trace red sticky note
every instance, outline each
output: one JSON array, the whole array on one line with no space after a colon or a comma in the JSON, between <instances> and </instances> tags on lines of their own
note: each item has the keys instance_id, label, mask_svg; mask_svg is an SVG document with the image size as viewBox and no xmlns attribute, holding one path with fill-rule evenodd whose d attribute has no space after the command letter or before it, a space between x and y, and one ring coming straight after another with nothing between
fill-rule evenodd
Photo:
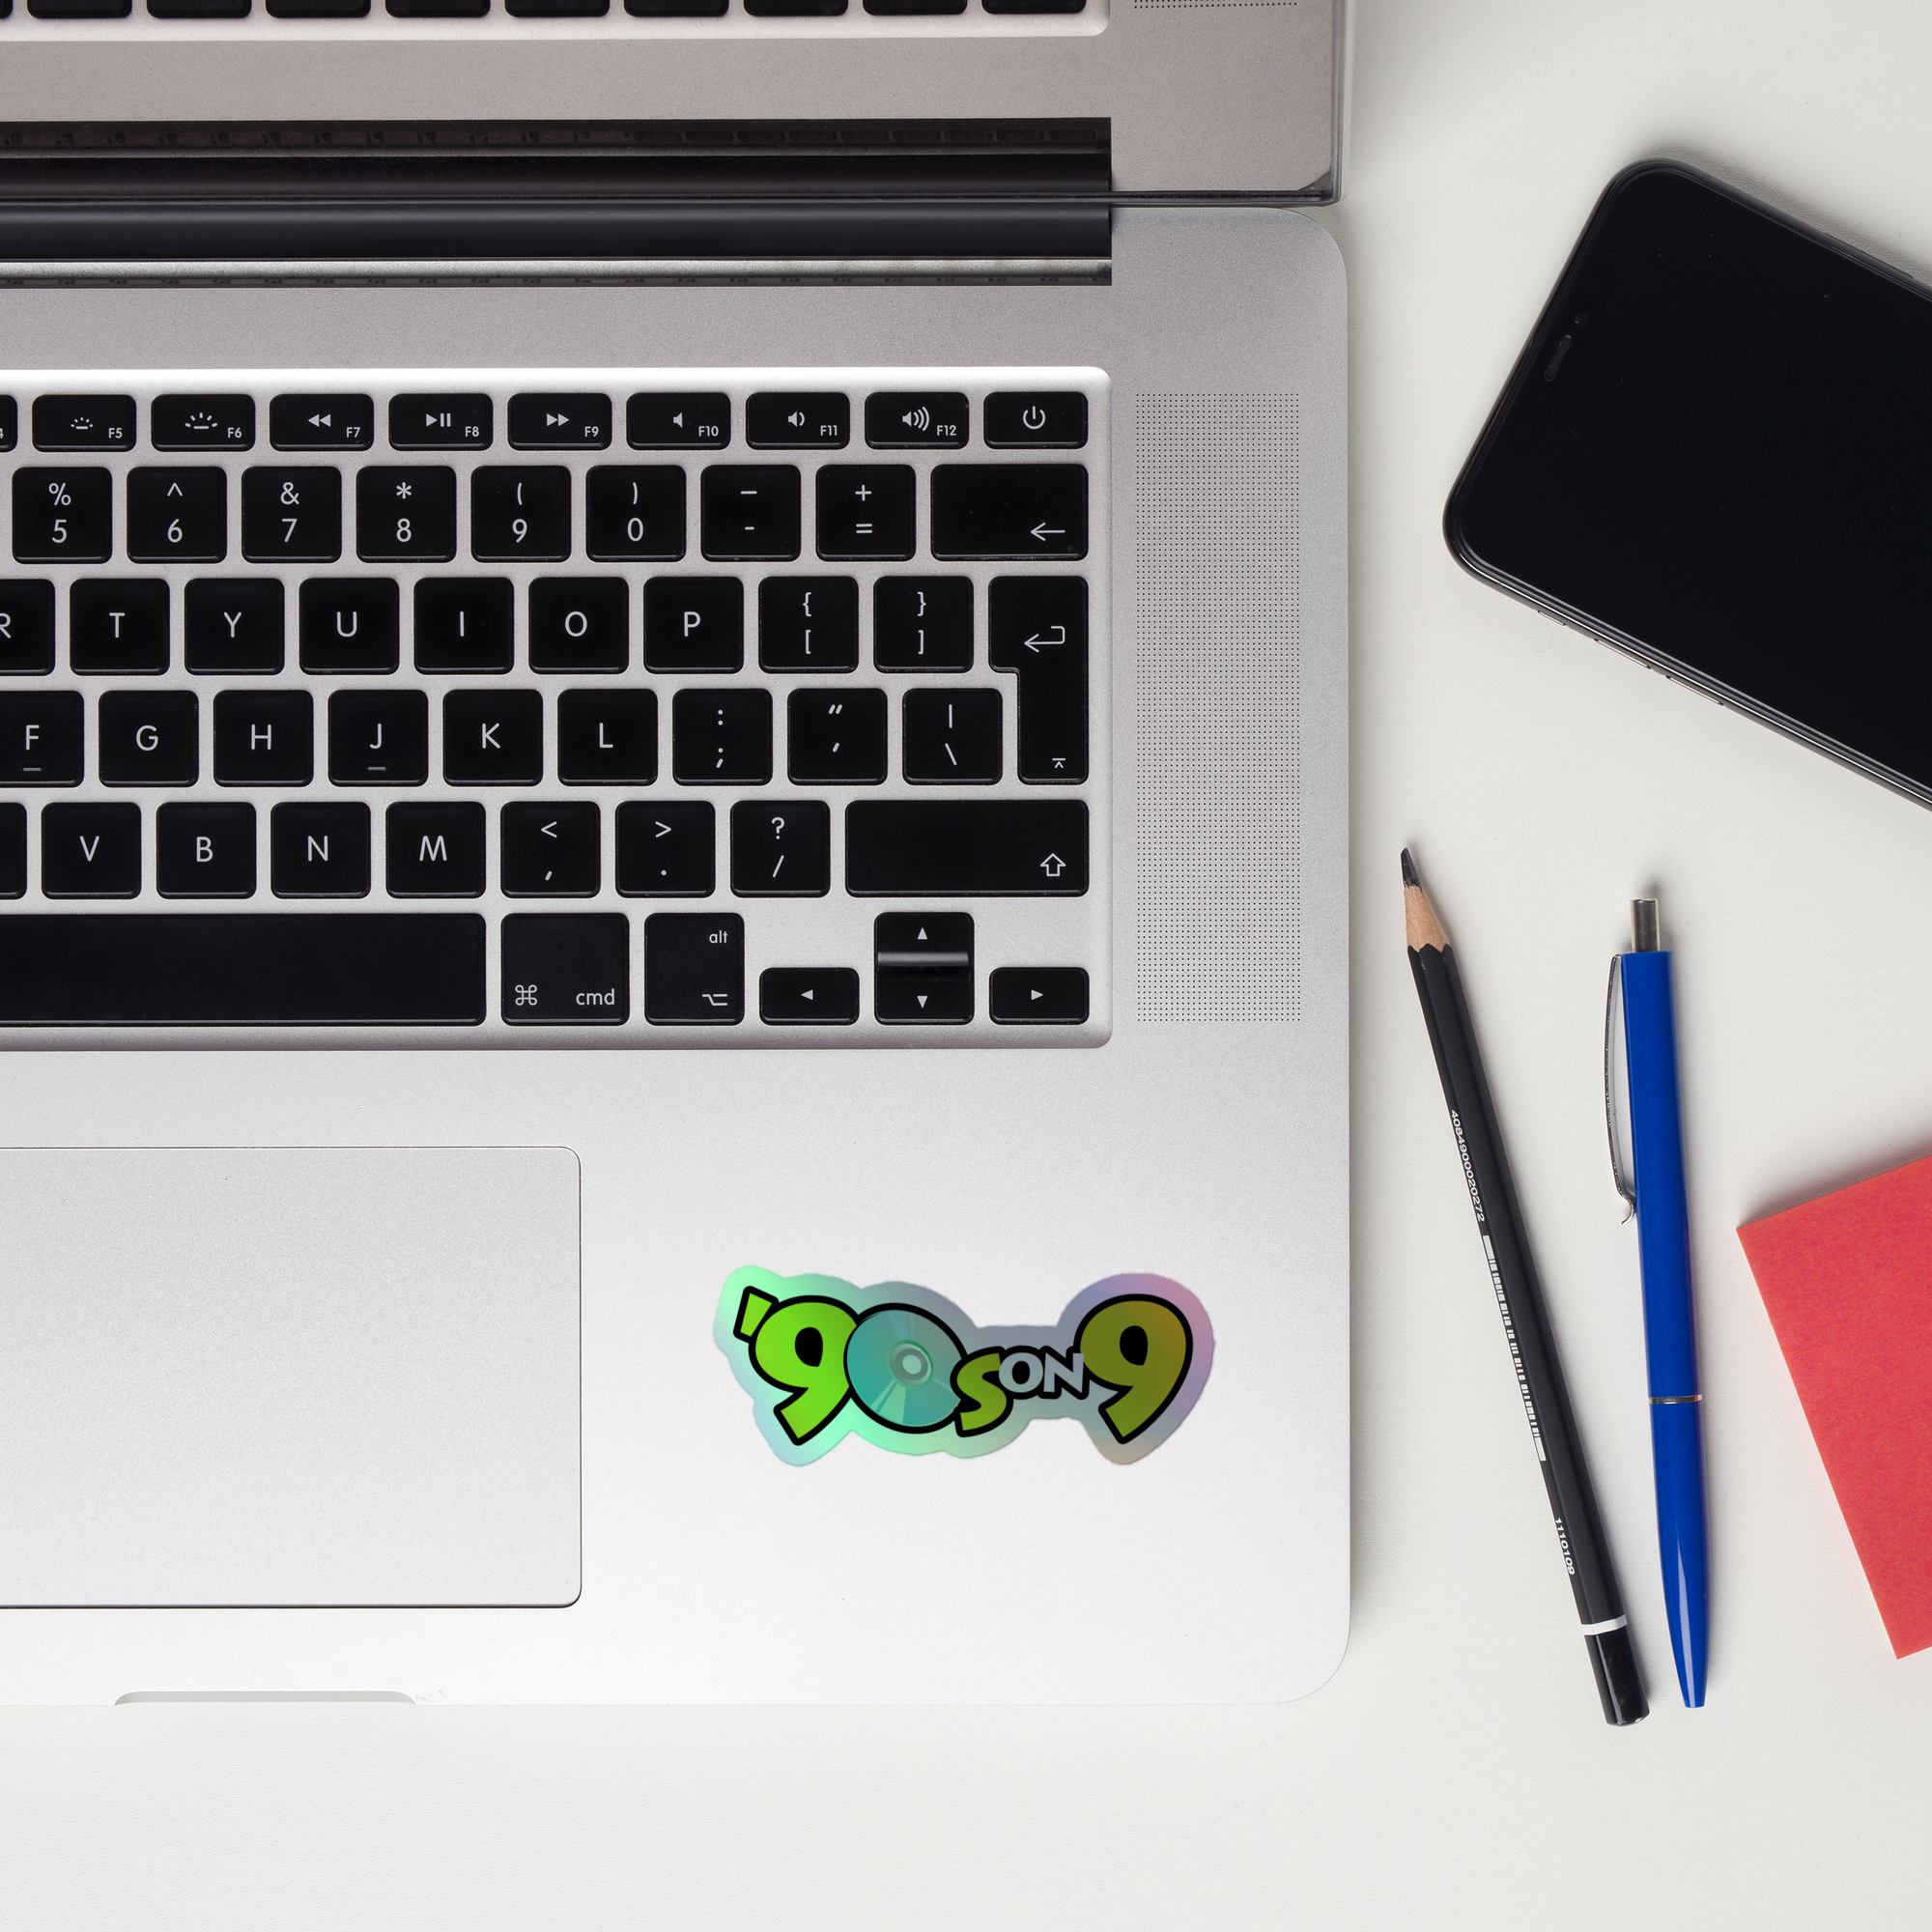
<instances>
[{"instance_id":1,"label":"red sticky note","mask_svg":"<svg viewBox=\"0 0 1932 1932\"><path fill-rule=\"evenodd\" d=\"M1927 1158L1738 1230L1743 1245L1895 1653L1899 1658L1932 1645L1932 1160Z\"/></svg>"}]
</instances>

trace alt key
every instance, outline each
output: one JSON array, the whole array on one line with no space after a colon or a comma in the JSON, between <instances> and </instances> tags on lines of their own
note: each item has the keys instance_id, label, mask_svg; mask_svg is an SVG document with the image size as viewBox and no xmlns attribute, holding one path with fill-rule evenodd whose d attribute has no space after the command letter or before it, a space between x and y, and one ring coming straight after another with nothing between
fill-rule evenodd
<instances>
[{"instance_id":1,"label":"alt key","mask_svg":"<svg viewBox=\"0 0 1932 1932\"><path fill-rule=\"evenodd\" d=\"M857 971L847 968L768 968L759 977L759 1016L768 1025L851 1025L858 1021L860 1007L860 980Z\"/></svg>"},{"instance_id":2,"label":"alt key","mask_svg":"<svg viewBox=\"0 0 1932 1932\"><path fill-rule=\"evenodd\" d=\"M1088 973L1081 968L1001 968L990 974L988 996L989 1017L999 1025L1080 1025L1089 1018L1090 1005Z\"/></svg>"}]
</instances>

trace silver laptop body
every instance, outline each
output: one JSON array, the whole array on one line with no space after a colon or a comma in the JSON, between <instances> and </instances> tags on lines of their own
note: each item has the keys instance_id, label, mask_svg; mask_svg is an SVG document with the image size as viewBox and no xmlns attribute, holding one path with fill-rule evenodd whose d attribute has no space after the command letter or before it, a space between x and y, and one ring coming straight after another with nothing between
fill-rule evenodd
<instances>
[{"instance_id":1,"label":"silver laptop body","mask_svg":"<svg viewBox=\"0 0 1932 1932\"><path fill-rule=\"evenodd\" d=\"M1272 1700L1312 1690L1339 1662L1348 1624L1346 298L1333 243L1292 212L1094 206L1057 188L980 209L972 235L892 204L842 257L820 211L756 213L757 252L651 217L603 259L478 256L287 260L170 257L185 216L150 251L88 254L66 203L0 292L14 425L0 462L14 536L0 605L0 1001L9 1147L0 1159L0 1613L12 1637L0 1691L22 1700L319 1693L491 1700Z\"/></svg>"}]
</instances>

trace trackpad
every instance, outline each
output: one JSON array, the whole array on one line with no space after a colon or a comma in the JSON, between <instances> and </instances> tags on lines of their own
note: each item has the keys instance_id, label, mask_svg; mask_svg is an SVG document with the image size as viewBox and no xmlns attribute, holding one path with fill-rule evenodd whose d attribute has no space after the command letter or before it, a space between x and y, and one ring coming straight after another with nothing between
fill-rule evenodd
<instances>
[{"instance_id":1,"label":"trackpad","mask_svg":"<svg viewBox=\"0 0 1932 1932\"><path fill-rule=\"evenodd\" d=\"M577 1157L564 1149L0 1150L0 1603L9 1605L559 1605L580 1592L579 1191Z\"/></svg>"}]
</instances>

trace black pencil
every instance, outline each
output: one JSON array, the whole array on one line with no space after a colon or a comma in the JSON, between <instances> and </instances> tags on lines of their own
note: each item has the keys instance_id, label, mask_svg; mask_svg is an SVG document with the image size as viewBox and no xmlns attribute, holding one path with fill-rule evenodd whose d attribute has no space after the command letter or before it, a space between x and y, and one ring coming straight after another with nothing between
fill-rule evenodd
<instances>
[{"instance_id":1,"label":"black pencil","mask_svg":"<svg viewBox=\"0 0 1932 1932\"><path fill-rule=\"evenodd\" d=\"M1619 1590L1514 1188L1452 947L1406 849L1402 861L1408 952L1461 1158L1605 1719L1615 1726L1633 1723L1648 1715Z\"/></svg>"}]
</instances>

